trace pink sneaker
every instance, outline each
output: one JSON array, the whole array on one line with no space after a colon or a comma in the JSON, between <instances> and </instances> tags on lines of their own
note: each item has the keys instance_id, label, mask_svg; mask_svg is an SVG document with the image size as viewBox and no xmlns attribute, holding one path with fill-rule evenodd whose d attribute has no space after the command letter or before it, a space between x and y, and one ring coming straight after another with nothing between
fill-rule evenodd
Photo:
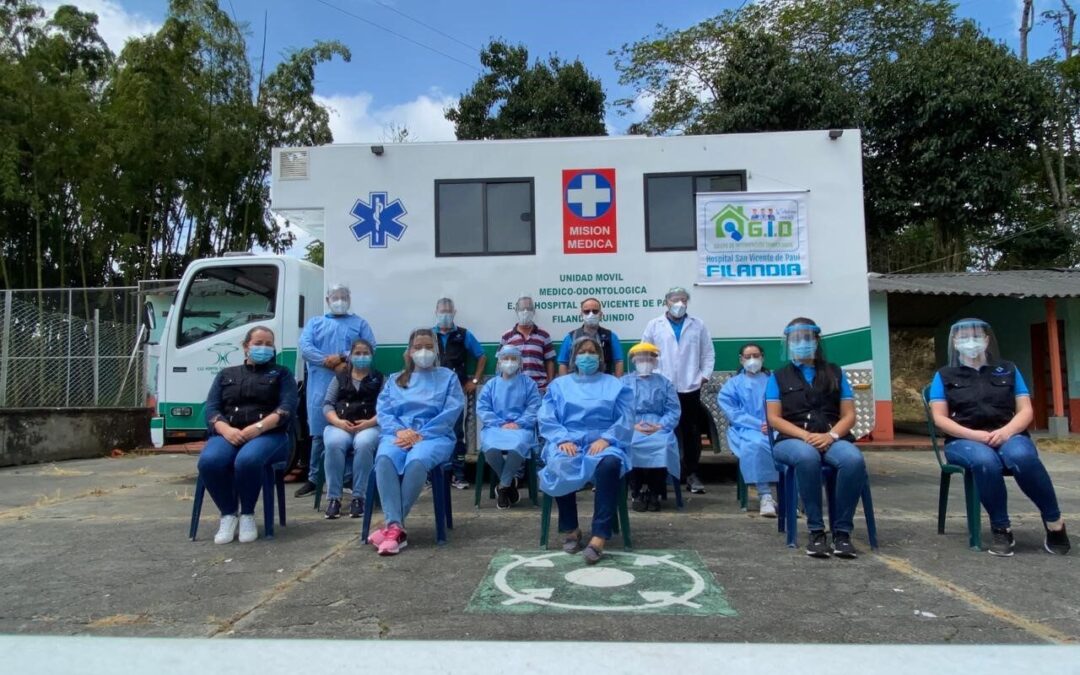
<instances>
[{"instance_id":1,"label":"pink sneaker","mask_svg":"<svg viewBox=\"0 0 1080 675\"><path fill-rule=\"evenodd\" d=\"M384 531L385 535L383 541L378 547L378 554L382 556L389 556L398 554L407 545L406 534L399 526L393 525Z\"/></svg>"},{"instance_id":2,"label":"pink sneaker","mask_svg":"<svg viewBox=\"0 0 1080 675\"><path fill-rule=\"evenodd\" d=\"M386 536L386 528L378 528L369 535L367 542L377 548L382 544Z\"/></svg>"}]
</instances>

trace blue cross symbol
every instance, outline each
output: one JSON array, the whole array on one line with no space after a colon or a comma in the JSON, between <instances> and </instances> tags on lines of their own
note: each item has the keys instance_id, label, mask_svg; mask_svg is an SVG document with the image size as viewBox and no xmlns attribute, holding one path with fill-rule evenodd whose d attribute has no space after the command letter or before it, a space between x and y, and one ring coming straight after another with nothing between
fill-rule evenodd
<instances>
[{"instance_id":1,"label":"blue cross symbol","mask_svg":"<svg viewBox=\"0 0 1080 675\"><path fill-rule=\"evenodd\" d=\"M610 182L602 175L597 173L584 172L575 176L568 182L565 197L567 205L571 212L579 218L590 219L602 216L609 210L612 202L612 191Z\"/></svg>"},{"instance_id":2,"label":"blue cross symbol","mask_svg":"<svg viewBox=\"0 0 1080 675\"><path fill-rule=\"evenodd\" d=\"M369 192L370 204L359 198L349 212L358 220L349 227L358 242L368 236L370 248L387 248L387 236L399 241L408 226L398 220L407 213L399 198L388 204L388 193L384 192Z\"/></svg>"}]
</instances>

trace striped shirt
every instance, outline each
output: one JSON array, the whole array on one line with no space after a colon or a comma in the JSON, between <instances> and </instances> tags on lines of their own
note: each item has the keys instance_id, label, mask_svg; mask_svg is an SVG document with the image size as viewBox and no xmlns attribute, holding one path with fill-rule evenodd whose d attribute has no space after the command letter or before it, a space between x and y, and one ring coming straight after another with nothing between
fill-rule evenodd
<instances>
[{"instance_id":1,"label":"striped shirt","mask_svg":"<svg viewBox=\"0 0 1080 675\"><path fill-rule=\"evenodd\" d=\"M546 361L554 361L556 353L549 333L534 325L528 336L521 332L516 324L513 329L503 334L501 338L501 345L510 345L520 348L522 355L522 372L532 378L538 387L542 389L546 387L548 383Z\"/></svg>"}]
</instances>

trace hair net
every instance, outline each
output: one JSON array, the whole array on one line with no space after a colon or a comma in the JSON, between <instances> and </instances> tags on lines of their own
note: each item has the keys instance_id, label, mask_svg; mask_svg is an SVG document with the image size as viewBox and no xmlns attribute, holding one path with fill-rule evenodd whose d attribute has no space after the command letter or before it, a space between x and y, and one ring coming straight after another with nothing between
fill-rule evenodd
<instances>
[{"instance_id":1,"label":"hair net","mask_svg":"<svg viewBox=\"0 0 1080 675\"><path fill-rule=\"evenodd\" d=\"M338 282L330 286L327 292L327 298L341 297L347 300L351 300L351 293L349 288L346 284Z\"/></svg>"},{"instance_id":2,"label":"hair net","mask_svg":"<svg viewBox=\"0 0 1080 675\"><path fill-rule=\"evenodd\" d=\"M665 301L668 301L672 296L679 295L684 295L688 301L690 298L690 293L683 287L677 286L669 289L665 295Z\"/></svg>"},{"instance_id":3,"label":"hair net","mask_svg":"<svg viewBox=\"0 0 1080 675\"><path fill-rule=\"evenodd\" d=\"M497 358L515 358L519 359L523 356L521 350L516 346L508 344L501 347L496 354Z\"/></svg>"}]
</instances>

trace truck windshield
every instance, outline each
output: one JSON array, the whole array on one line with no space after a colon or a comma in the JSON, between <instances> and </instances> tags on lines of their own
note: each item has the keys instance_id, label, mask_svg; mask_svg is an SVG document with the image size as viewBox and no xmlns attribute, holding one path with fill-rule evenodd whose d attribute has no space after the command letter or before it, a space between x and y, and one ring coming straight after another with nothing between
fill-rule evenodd
<instances>
[{"instance_id":1,"label":"truck windshield","mask_svg":"<svg viewBox=\"0 0 1080 675\"><path fill-rule=\"evenodd\" d=\"M196 274L187 288L180 311L177 346L182 347L243 325L274 318L278 279L278 269L274 266L215 267L203 269Z\"/></svg>"}]
</instances>

